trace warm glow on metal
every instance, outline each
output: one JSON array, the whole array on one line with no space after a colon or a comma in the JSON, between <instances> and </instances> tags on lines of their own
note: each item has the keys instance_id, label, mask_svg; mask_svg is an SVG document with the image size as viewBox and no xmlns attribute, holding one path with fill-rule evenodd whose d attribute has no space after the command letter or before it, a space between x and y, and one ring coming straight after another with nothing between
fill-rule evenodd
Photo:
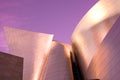
<instances>
[{"instance_id":1,"label":"warm glow on metal","mask_svg":"<svg viewBox=\"0 0 120 80\"><path fill-rule=\"evenodd\" d=\"M79 43L79 45L77 44L75 45L79 48L77 49L79 53L80 52L81 52L80 56L83 58L85 66L83 67L87 68L88 67L92 57L90 56L93 55L89 53L93 53L96 48L95 44L93 42L93 38L92 40L90 33L89 35L87 34L82 34L73 38L77 39L76 40L76 43ZM83 37L83 35L84 35L84 36ZM82 59L81 58L81 60L82 60Z\"/></svg>"},{"instance_id":2,"label":"warm glow on metal","mask_svg":"<svg viewBox=\"0 0 120 80\"><path fill-rule=\"evenodd\" d=\"M77 49L80 56L82 56L84 63L85 61L84 66L86 66L86 70L89 65L95 52L96 52L96 50L103 40L115 22L119 16L120 14L120 10L118 6L120 5L120 0L117 1L113 0L101 0L97 2L86 14L81 20L75 29L72 35L72 41L75 46Z\"/></svg>"},{"instance_id":3,"label":"warm glow on metal","mask_svg":"<svg viewBox=\"0 0 120 80\"><path fill-rule=\"evenodd\" d=\"M88 18L90 22L95 23L96 23L102 20L103 17L107 14L105 8L100 6L102 5L101 4L99 5L98 5L92 9L89 13Z\"/></svg>"},{"instance_id":4,"label":"warm glow on metal","mask_svg":"<svg viewBox=\"0 0 120 80\"><path fill-rule=\"evenodd\" d=\"M49 34L46 34L33 32L22 30L17 29L8 27L4 27L4 29L6 37L10 51L11 54L25 58L24 59L23 74L23 80L38 80L42 71L44 62L46 58L46 56L52 43L53 35Z\"/></svg>"}]
</instances>

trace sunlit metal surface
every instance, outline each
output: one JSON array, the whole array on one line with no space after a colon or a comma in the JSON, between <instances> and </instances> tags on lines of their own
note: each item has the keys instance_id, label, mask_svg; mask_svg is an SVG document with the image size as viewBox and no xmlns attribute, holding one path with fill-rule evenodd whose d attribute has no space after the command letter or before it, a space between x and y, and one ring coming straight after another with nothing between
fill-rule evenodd
<instances>
[{"instance_id":1,"label":"sunlit metal surface","mask_svg":"<svg viewBox=\"0 0 120 80\"><path fill-rule=\"evenodd\" d=\"M95 78L95 77L100 79L101 80L119 80L120 78L120 43L119 45L120 41L120 18L119 18L108 33L107 35L99 47L94 56L92 60L88 69L88 72L89 78Z\"/></svg>"},{"instance_id":2,"label":"sunlit metal surface","mask_svg":"<svg viewBox=\"0 0 120 80\"><path fill-rule=\"evenodd\" d=\"M46 66L45 64L44 70L42 74L42 75L39 80L73 80L72 68L70 56L69 53L70 55L70 49L69 47L70 45L56 41L53 41L52 44L49 54L46 61Z\"/></svg>"},{"instance_id":3,"label":"sunlit metal surface","mask_svg":"<svg viewBox=\"0 0 120 80\"><path fill-rule=\"evenodd\" d=\"M74 48L76 51L77 53L78 51L77 57L78 55L79 64L83 63L83 67L82 67L84 72L86 72L87 69L91 61L93 56L96 51L96 50L101 43L105 37L107 33L108 33L112 26L115 22L119 16L120 15L120 11L119 7L120 3L120 0L101 0L97 2L88 12L82 19L77 26L72 35L72 41Z\"/></svg>"},{"instance_id":4,"label":"sunlit metal surface","mask_svg":"<svg viewBox=\"0 0 120 80\"><path fill-rule=\"evenodd\" d=\"M45 59L46 61L46 57L48 54L48 52L50 48L52 43L53 35L40 33L33 32L21 30L13 28L8 27L4 27L4 29L8 45L10 51L10 55L11 54L25 58L24 59L23 80L39 80L39 77L42 71L42 68L44 64Z\"/></svg>"},{"instance_id":5,"label":"sunlit metal surface","mask_svg":"<svg viewBox=\"0 0 120 80\"><path fill-rule=\"evenodd\" d=\"M4 33L2 28L0 26L0 51L7 53L9 53L8 50L9 52L8 46L5 39Z\"/></svg>"}]
</instances>

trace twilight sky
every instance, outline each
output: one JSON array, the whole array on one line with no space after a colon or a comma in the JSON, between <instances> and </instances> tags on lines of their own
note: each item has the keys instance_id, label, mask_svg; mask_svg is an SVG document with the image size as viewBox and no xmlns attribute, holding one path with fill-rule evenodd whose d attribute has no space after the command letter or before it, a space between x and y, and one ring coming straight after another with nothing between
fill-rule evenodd
<instances>
[{"instance_id":1,"label":"twilight sky","mask_svg":"<svg viewBox=\"0 0 120 80\"><path fill-rule=\"evenodd\" d=\"M83 16L98 0L0 0L0 47L2 50L1 46L5 47L6 46L3 35L2 31L2 27L4 26L17 27L21 29L23 29L31 31L39 32L51 34L54 34L54 39L60 41L70 43L70 37L73 31L77 24Z\"/></svg>"}]
</instances>

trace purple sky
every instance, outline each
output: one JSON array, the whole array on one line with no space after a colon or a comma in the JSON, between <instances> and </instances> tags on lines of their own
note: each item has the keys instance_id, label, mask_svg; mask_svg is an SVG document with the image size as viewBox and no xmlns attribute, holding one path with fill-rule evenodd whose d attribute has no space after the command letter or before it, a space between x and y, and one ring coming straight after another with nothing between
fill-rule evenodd
<instances>
[{"instance_id":1,"label":"purple sky","mask_svg":"<svg viewBox=\"0 0 120 80\"><path fill-rule=\"evenodd\" d=\"M2 26L5 26L18 27L18 28L32 31L46 33L55 34L54 39L60 41L70 43L70 38L73 31L77 24L83 16L98 0L0 0L0 38L4 38L3 37L2 32ZM2 43L2 39L0 39L0 45L5 45L3 40L3 42Z\"/></svg>"},{"instance_id":2,"label":"purple sky","mask_svg":"<svg viewBox=\"0 0 120 80\"><path fill-rule=\"evenodd\" d=\"M70 41L70 37L75 27L79 21L92 5L96 3L97 0L0 0L0 27L4 26L5 25L13 27L18 27L22 29L39 32L46 33L51 33L55 35L54 39L60 41L66 42L69 43Z\"/></svg>"}]
</instances>

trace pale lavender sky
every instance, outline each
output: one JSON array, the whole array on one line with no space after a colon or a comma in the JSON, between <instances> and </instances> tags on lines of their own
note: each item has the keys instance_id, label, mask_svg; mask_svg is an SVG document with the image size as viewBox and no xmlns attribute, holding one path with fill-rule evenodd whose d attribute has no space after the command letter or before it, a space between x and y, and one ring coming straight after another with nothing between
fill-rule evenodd
<instances>
[{"instance_id":1,"label":"pale lavender sky","mask_svg":"<svg viewBox=\"0 0 120 80\"><path fill-rule=\"evenodd\" d=\"M27 30L32 31L46 33L50 34L54 34L54 39L60 41L70 43L70 38L73 31L77 24L81 19L86 12L99 0L0 0L0 47L6 45L4 39L3 40L2 28L3 26L18 27L18 28Z\"/></svg>"}]
</instances>

